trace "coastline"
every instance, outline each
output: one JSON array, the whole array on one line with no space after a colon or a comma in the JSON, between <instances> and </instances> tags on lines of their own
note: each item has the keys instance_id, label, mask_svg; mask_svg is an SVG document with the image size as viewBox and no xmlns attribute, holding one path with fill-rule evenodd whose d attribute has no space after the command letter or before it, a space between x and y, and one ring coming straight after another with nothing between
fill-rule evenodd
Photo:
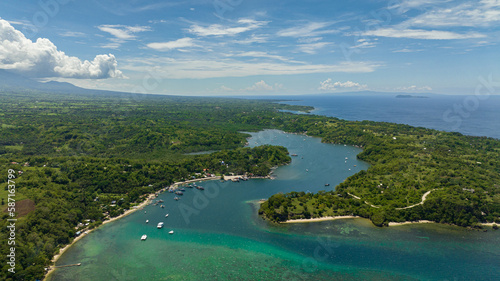
<instances>
[{"instance_id":1,"label":"coastline","mask_svg":"<svg viewBox=\"0 0 500 281\"><path fill-rule=\"evenodd\" d=\"M146 199L138 205L134 206L120 215L103 221L102 224L92 229L85 231L68 244L61 248L58 253L54 255L51 261L52 265L49 266L43 280L47 280L48 277L54 272L56 268L55 264L58 260L64 253L66 251L78 241L98 228L103 225L120 219L129 215L143 208L151 203L153 199L157 197L159 193L169 190L175 190L182 185L197 182L212 180L217 180L221 179L221 176L212 176L214 177L199 178L180 182L176 182L165 188L159 190L154 193L149 194ZM273 179L269 174L268 176L262 177L257 176L253 177L248 177L248 179L262 178ZM235 176L225 176L225 177L236 178L242 178L247 177L242 175L237 175Z\"/></svg>"},{"instance_id":2,"label":"coastline","mask_svg":"<svg viewBox=\"0 0 500 281\"><path fill-rule=\"evenodd\" d=\"M313 222L328 221L342 219L368 219L358 216L330 216L326 217L315 218L305 219L300 219L288 220L284 222L280 222L283 223L306 223ZM437 222L426 220L418 220L420 221L416 221L394 222L390 222L388 223L388 227L393 226L398 226L414 224L420 224L437 223ZM500 224L492 223L478 223L482 226L487 226L492 227L495 225L499 226L498 225ZM263 201L259 201L260 204Z\"/></svg>"},{"instance_id":3,"label":"coastline","mask_svg":"<svg viewBox=\"0 0 500 281\"><path fill-rule=\"evenodd\" d=\"M102 222L102 224L92 229L83 232L70 243L61 248L58 253L54 255L51 261L53 265L49 266L47 271L43 280L47 280L50 274L54 272L56 268L55 264L65 251L66 251L78 241L98 228L103 225L117 220L129 215L134 212L141 209L151 203L151 200L156 197L156 193L151 193L153 194L149 194L146 200L135 206L133 208L126 211L122 214L118 216L109 219Z\"/></svg>"},{"instance_id":4,"label":"coastline","mask_svg":"<svg viewBox=\"0 0 500 281\"><path fill-rule=\"evenodd\" d=\"M396 226L412 224L429 223L435 223L437 222L426 220L421 220L417 221L413 221L397 222L390 222L389 221L388 226Z\"/></svg>"},{"instance_id":5,"label":"coastline","mask_svg":"<svg viewBox=\"0 0 500 281\"><path fill-rule=\"evenodd\" d=\"M355 216L330 216L326 217L315 218L305 219L300 219L288 220L281 223L304 223L313 222L328 221L332 220L345 219L362 218L363 217Z\"/></svg>"}]
</instances>

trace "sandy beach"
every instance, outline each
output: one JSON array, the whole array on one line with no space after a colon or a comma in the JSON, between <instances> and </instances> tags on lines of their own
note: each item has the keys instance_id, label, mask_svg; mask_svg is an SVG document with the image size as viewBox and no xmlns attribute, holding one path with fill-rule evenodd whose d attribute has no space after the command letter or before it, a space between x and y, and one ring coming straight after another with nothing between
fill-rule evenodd
<instances>
[{"instance_id":1,"label":"sandy beach","mask_svg":"<svg viewBox=\"0 0 500 281\"><path fill-rule=\"evenodd\" d=\"M143 202L126 211L122 214L116 217L114 217L108 220L103 221L103 223L97 227L93 229L87 230L82 233L77 237L69 244L60 249L58 253L52 258L52 263L55 265L56 262L66 250L68 250L71 246L84 237L88 234L100 227L102 225L115 221L124 217L136 211L141 209L149 204L150 204L152 199L155 198L155 193L151 194L149 194L147 199ZM51 273L56 269L55 266L50 266L49 269L46 274L44 280L46 280Z\"/></svg>"},{"instance_id":2,"label":"sandy beach","mask_svg":"<svg viewBox=\"0 0 500 281\"><path fill-rule=\"evenodd\" d=\"M420 220L418 221L413 221L397 222L389 222L388 226L396 226L412 224L427 223L435 223L437 222L426 220Z\"/></svg>"},{"instance_id":3,"label":"sandy beach","mask_svg":"<svg viewBox=\"0 0 500 281\"><path fill-rule=\"evenodd\" d=\"M186 184L203 181L212 180L217 180L221 178L220 176L215 176L213 177L199 178L180 182L176 182L166 188L160 190L154 193L148 195L146 200L138 205L137 205L126 211L122 214L116 217L103 221L102 225L118 220L136 211L141 209L151 203L154 198L160 193L170 189L175 190L180 186ZM67 251L71 246L91 232L100 227L100 226L96 227L96 228L84 231L69 244L60 249L58 253L52 258L52 263L55 264L50 266L44 279L45 281L49 276L56 268L54 266L57 261L65 251ZM233 176L242 178L245 176Z\"/></svg>"},{"instance_id":4,"label":"sandy beach","mask_svg":"<svg viewBox=\"0 0 500 281\"><path fill-rule=\"evenodd\" d=\"M303 223L314 222L325 221L334 220L343 219L362 218L358 216L330 216L328 217L313 218L307 219L302 219L288 220L282 223Z\"/></svg>"}]
</instances>

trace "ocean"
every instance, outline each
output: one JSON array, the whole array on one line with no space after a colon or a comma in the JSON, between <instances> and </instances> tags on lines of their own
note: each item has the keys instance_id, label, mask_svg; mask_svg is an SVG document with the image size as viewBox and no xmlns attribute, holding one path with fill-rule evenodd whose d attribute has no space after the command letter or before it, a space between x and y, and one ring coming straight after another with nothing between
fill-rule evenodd
<instances>
[{"instance_id":1,"label":"ocean","mask_svg":"<svg viewBox=\"0 0 500 281\"><path fill-rule=\"evenodd\" d=\"M158 197L165 201L165 209L151 205L122 219L102 226L76 243L58 260L57 265L83 263L78 267L58 268L48 280L288 280L500 280L500 231L477 232L454 226L435 224L420 224L378 228L365 219L349 219L309 223L273 225L258 217L256 201L279 192L331 190L346 178L370 166L355 157L361 150L355 147L320 143L320 139L301 135L288 134L273 129L251 134L249 146L268 144L283 145L296 155L291 164L275 169L275 180L256 179L237 183L231 182L209 181L198 184L206 187L204 191L187 188L180 201L173 200L174 194L164 193ZM439 129L446 124L438 118L446 108L460 101L460 97L442 100L432 107L427 102L440 100L433 97L428 99L398 99L386 97L380 100L363 97L334 97L326 99L311 96L295 97L293 103L317 106L315 113L351 120L370 120L394 122ZM464 119L457 130L465 134L498 137L498 112L490 112L486 109L499 100L492 98L488 106L481 104L477 110ZM476 125L483 116L490 116L484 126L491 128L485 131ZM161 221L165 222L164 229L157 229L156 224ZM139 240L143 234L149 235L146 241ZM411 113L412 107L421 113Z\"/></svg>"},{"instance_id":2,"label":"ocean","mask_svg":"<svg viewBox=\"0 0 500 281\"><path fill-rule=\"evenodd\" d=\"M500 95L494 96L487 96L479 98L473 95L468 96L450 95L428 95L428 98L396 98L396 94L392 95L384 95L311 95L266 97L268 98L289 100L282 103L297 105L306 105L316 107L312 114L341 118L346 120L357 121L367 120L397 123L446 131L459 132L466 135L479 136L485 136L500 139Z\"/></svg>"}]
</instances>

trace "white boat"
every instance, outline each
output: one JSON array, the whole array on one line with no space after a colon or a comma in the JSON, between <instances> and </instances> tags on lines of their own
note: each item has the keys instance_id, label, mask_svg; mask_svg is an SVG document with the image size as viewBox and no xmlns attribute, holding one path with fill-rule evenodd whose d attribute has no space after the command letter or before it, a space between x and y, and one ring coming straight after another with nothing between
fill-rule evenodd
<instances>
[{"instance_id":1,"label":"white boat","mask_svg":"<svg viewBox=\"0 0 500 281\"><path fill-rule=\"evenodd\" d=\"M166 214L165 217L168 217L169 215L170 214Z\"/></svg>"},{"instance_id":2,"label":"white boat","mask_svg":"<svg viewBox=\"0 0 500 281\"><path fill-rule=\"evenodd\" d=\"M158 230L159 229L163 228L164 224L164 222L159 222L157 226Z\"/></svg>"},{"instance_id":3,"label":"white boat","mask_svg":"<svg viewBox=\"0 0 500 281\"><path fill-rule=\"evenodd\" d=\"M175 232L172 230L168 232L170 233L168 234L173 234Z\"/></svg>"},{"instance_id":4,"label":"white boat","mask_svg":"<svg viewBox=\"0 0 500 281\"><path fill-rule=\"evenodd\" d=\"M147 239L147 235L145 233L141 238L142 242L143 241Z\"/></svg>"},{"instance_id":5,"label":"white boat","mask_svg":"<svg viewBox=\"0 0 500 281\"><path fill-rule=\"evenodd\" d=\"M146 223L149 223L149 220L146 220Z\"/></svg>"}]
</instances>

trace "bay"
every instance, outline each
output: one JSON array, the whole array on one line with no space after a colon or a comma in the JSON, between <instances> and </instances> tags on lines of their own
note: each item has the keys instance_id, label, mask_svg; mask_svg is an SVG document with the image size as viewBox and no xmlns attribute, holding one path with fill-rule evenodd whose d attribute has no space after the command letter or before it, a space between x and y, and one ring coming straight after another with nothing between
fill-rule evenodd
<instances>
[{"instance_id":1,"label":"bay","mask_svg":"<svg viewBox=\"0 0 500 281\"><path fill-rule=\"evenodd\" d=\"M498 231L476 232L457 227L433 224L377 228L365 219L351 219L310 223L278 225L270 224L258 217L254 201L279 192L330 190L349 176L370 166L354 157L362 150L351 146L324 144L319 139L272 130L251 134L250 146L265 144L284 145L294 156L291 164L274 170L275 180L256 179L238 182L203 181L204 191L187 188L180 201L173 201L174 194L162 193L159 198L165 200L165 209L151 205L123 219L104 225L76 243L58 260L57 265L83 263L80 267L58 268L48 280L496 280L500 279L500 236ZM165 221L164 229L155 228L159 221ZM147 241L139 241L143 234L149 235ZM174 229L173 236L167 233Z\"/></svg>"}]
</instances>

